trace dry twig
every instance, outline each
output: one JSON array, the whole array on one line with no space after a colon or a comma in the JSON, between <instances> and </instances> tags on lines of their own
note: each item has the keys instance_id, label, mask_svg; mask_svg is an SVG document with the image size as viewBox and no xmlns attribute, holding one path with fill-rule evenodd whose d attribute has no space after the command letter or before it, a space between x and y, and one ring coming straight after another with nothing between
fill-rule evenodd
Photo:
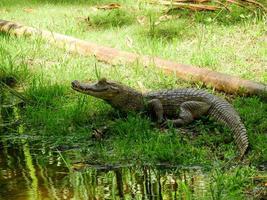
<instances>
[{"instance_id":1,"label":"dry twig","mask_svg":"<svg viewBox=\"0 0 267 200\"><path fill-rule=\"evenodd\" d=\"M189 3L175 2L165 1L161 1L160 4L168 6L172 6L171 10L172 9L189 9L195 11L214 11L220 9L222 9L222 7L211 5L197 4Z\"/></svg>"},{"instance_id":2,"label":"dry twig","mask_svg":"<svg viewBox=\"0 0 267 200\"><path fill-rule=\"evenodd\" d=\"M98 6L95 8L99 9L108 10L114 9L117 9L121 7L121 5L117 3L110 3L110 4Z\"/></svg>"},{"instance_id":3,"label":"dry twig","mask_svg":"<svg viewBox=\"0 0 267 200\"><path fill-rule=\"evenodd\" d=\"M159 0L161 1L153 2L154 3L155 3L171 7L169 11L171 10L178 9L188 9L194 11L215 11L221 9L226 9L230 11L227 4L224 3L226 2L238 5L238 6L243 7L251 11L255 11L247 4L254 5L254 7L259 7L262 11L267 12L267 8L262 4L259 2L255 0L206 0Z\"/></svg>"}]
</instances>

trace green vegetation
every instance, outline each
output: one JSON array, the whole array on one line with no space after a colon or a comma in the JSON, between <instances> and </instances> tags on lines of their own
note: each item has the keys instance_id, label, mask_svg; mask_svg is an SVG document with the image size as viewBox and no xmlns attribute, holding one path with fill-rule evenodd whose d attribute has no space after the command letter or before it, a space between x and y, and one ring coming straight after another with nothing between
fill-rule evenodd
<instances>
[{"instance_id":1,"label":"green vegetation","mask_svg":"<svg viewBox=\"0 0 267 200\"><path fill-rule=\"evenodd\" d=\"M256 167L267 161L267 103L257 97L235 97L216 92L209 88L210 92L223 96L232 102L247 127L251 149L244 161L239 163L239 167L226 172L224 167L238 164L231 160L236 154L236 148L229 130L218 123L206 118L196 121L188 126L180 129L171 128L164 130L159 129L147 118L138 114L131 114L125 118L105 103L97 99L71 91L70 84L72 80L97 80L99 71L101 77L116 80L140 90L152 90L182 87L194 87L201 88L203 84L191 84L180 80L174 76L167 76L152 66L144 67L136 63L130 66L112 66L99 62L95 58L76 55L57 48L40 39L18 38L0 33L0 81L5 84L16 83L17 88L28 100L22 109L9 113L11 118L15 116L21 120L21 126L11 128L6 132L15 133L23 126L25 132L33 136L41 136L46 144L54 147L67 146L72 147L79 146L86 155L83 159L92 164L115 163L171 163L177 165L200 165L207 169L213 169L215 175L211 187L212 199L242 199L243 191L252 184L248 178L258 173ZM258 11L252 13L243 8L234 7L232 12L214 12L192 13L185 11L177 11L170 13L171 19L164 20L161 16L165 15L163 7L147 4L142 1L119 1L123 8L115 10L100 10L92 6L103 4L110 1L81 1L74 4L70 1L52 3L48 1L24 1L26 2L4 0L0 2L0 18L69 35L124 50L144 54L153 55L183 63L204 67L248 79L267 83L266 59L267 55L266 40L266 16ZM106 125L110 126L101 139L94 139L95 131Z\"/></svg>"}]
</instances>

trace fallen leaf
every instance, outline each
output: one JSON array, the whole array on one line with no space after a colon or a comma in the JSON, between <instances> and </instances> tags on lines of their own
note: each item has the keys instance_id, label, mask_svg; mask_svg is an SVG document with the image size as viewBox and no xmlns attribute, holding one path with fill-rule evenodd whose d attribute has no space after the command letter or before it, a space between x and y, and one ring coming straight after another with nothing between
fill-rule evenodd
<instances>
[{"instance_id":1,"label":"fallen leaf","mask_svg":"<svg viewBox=\"0 0 267 200\"><path fill-rule=\"evenodd\" d=\"M126 36L126 44L129 48L133 48L133 40L128 36Z\"/></svg>"},{"instance_id":2,"label":"fallen leaf","mask_svg":"<svg viewBox=\"0 0 267 200\"><path fill-rule=\"evenodd\" d=\"M23 11L29 13L35 12L34 11L34 9L30 8L24 8Z\"/></svg>"},{"instance_id":3,"label":"fallen leaf","mask_svg":"<svg viewBox=\"0 0 267 200\"><path fill-rule=\"evenodd\" d=\"M155 22L155 25L157 25L161 23L162 22L177 18L179 17L176 15L169 15L165 14L167 15L163 15L159 17L158 21Z\"/></svg>"},{"instance_id":4,"label":"fallen leaf","mask_svg":"<svg viewBox=\"0 0 267 200\"><path fill-rule=\"evenodd\" d=\"M98 6L95 7L98 9L105 9L103 10L117 9L121 7L121 5L117 3L110 3L110 4Z\"/></svg>"},{"instance_id":5,"label":"fallen leaf","mask_svg":"<svg viewBox=\"0 0 267 200\"><path fill-rule=\"evenodd\" d=\"M137 18L137 22L141 25L145 25L147 21L146 17L144 16L138 16Z\"/></svg>"},{"instance_id":6,"label":"fallen leaf","mask_svg":"<svg viewBox=\"0 0 267 200\"><path fill-rule=\"evenodd\" d=\"M171 19L173 19L173 16L171 15L163 15L159 17L160 22L161 21L165 21Z\"/></svg>"}]
</instances>

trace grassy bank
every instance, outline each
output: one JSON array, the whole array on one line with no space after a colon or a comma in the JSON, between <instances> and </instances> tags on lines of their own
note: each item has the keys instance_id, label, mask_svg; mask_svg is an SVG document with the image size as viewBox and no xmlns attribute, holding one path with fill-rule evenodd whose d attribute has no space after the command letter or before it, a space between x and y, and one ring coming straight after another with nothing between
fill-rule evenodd
<instances>
[{"instance_id":1,"label":"grassy bank","mask_svg":"<svg viewBox=\"0 0 267 200\"><path fill-rule=\"evenodd\" d=\"M15 116L20 119L21 123L19 127L12 127L4 131L10 133L18 133L23 126L23 134L42 136L47 144L53 147L68 146L79 146L87 155L84 160L91 163L155 163L164 162L185 165L200 165L210 168L223 168L236 154L236 148L230 131L220 124L205 117L181 129L171 129L162 130L155 128L154 124L147 118L138 114L132 114L124 118L107 104L95 98L76 93L70 89L70 82L75 79L80 80L97 80L98 75L119 81L140 90L153 90L170 88L189 87L202 88L201 84L191 84L183 81L173 76L166 76L159 70L152 67L145 68L137 63L130 66L112 66L99 62L93 58L87 58L58 49L39 39L18 38L1 33L0 38L0 80L6 84L10 83L10 78L17 83L17 89L28 99L22 109L9 113L11 119ZM48 1L41 3L37 1L26 1L22 4L15 1L1 1L0 18L20 22L26 25L37 27L73 36L120 49L143 54L154 55L182 63L195 65L212 69L267 84L266 16L256 11L252 13L242 8L233 7L232 13L222 11L214 13L189 13L182 11L173 14L173 19L165 21L160 21L160 16L164 15L163 8L140 2L136 4L132 1L120 1L123 5L121 9L108 11L99 10L94 7L96 3L52 3ZM236 175L235 169L231 177L246 177L240 186L241 190L249 177L257 171L256 167L267 161L266 133L267 129L267 103L256 97L245 97L227 96L208 88L210 92L228 99L234 106L239 113L248 131L249 140L251 144L251 149L241 165L241 174ZM106 125L110 126L101 140L94 138L96 130ZM217 181L222 181L226 175L219 173Z\"/></svg>"}]
</instances>

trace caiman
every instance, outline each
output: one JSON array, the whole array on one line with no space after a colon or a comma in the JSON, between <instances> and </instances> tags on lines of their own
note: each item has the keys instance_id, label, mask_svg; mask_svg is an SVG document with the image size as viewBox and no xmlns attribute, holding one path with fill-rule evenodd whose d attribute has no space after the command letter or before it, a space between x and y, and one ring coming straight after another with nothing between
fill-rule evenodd
<instances>
[{"instance_id":1,"label":"caiman","mask_svg":"<svg viewBox=\"0 0 267 200\"><path fill-rule=\"evenodd\" d=\"M124 112L144 112L152 116L154 116L159 124L166 124L171 123L177 127L185 125L204 115L210 116L228 126L233 133L233 136L239 151L239 157L242 158L247 150L249 144L246 129L239 116L231 104L224 100L203 90L189 88L166 90L144 93L139 92L129 87L113 81L109 81L104 78L95 83L81 83L76 80L72 82L72 89L82 93L96 97L106 101L108 103L114 108Z\"/></svg>"}]
</instances>

